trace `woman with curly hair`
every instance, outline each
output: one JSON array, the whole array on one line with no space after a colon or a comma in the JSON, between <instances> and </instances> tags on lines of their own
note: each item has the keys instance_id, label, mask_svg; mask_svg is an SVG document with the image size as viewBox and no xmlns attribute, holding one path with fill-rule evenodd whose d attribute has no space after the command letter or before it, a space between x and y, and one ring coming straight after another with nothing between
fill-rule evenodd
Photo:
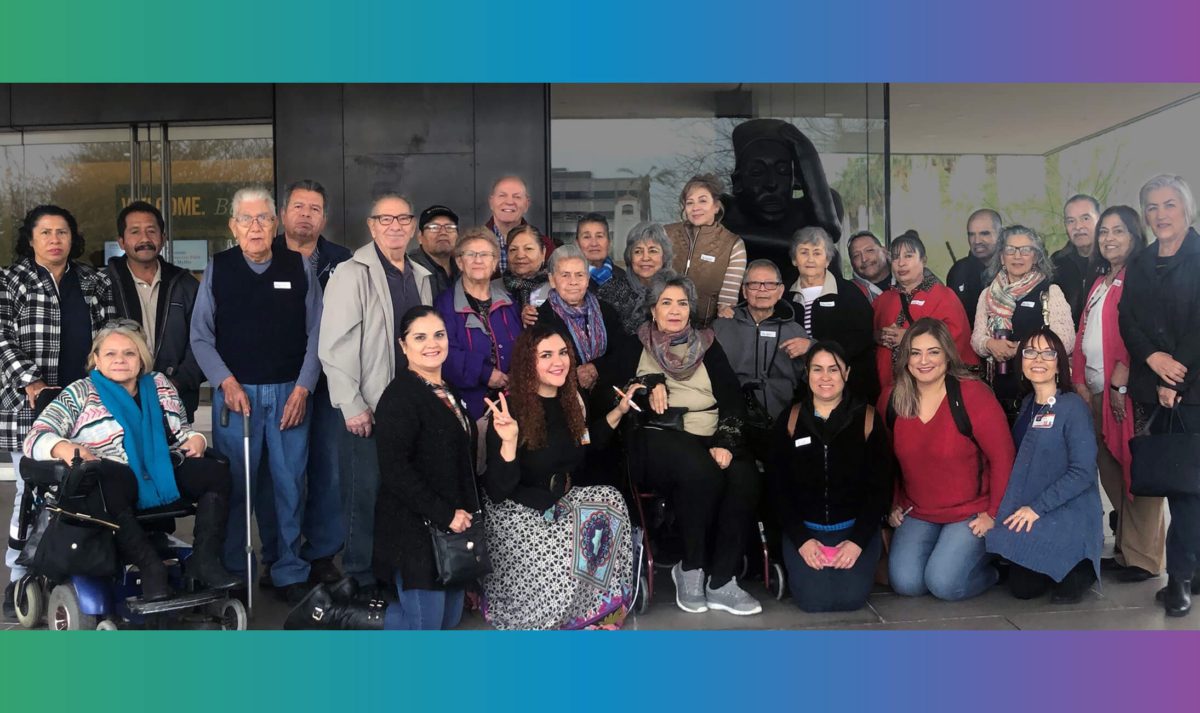
<instances>
[{"instance_id":1,"label":"woman with curly hair","mask_svg":"<svg viewBox=\"0 0 1200 713\"><path fill-rule=\"evenodd\" d=\"M508 399L501 393L498 403L486 400L493 418L488 433L488 470L484 478L486 534L494 572L484 578L484 616L499 629L569 629L620 626L628 611L634 574L630 522L624 499L619 492L608 486L571 487L587 467L590 449L602 449L630 407L630 397L639 387L631 388L610 412L589 421L579 392L573 348L555 328L540 322L521 334L514 347Z\"/></svg>"}]
</instances>

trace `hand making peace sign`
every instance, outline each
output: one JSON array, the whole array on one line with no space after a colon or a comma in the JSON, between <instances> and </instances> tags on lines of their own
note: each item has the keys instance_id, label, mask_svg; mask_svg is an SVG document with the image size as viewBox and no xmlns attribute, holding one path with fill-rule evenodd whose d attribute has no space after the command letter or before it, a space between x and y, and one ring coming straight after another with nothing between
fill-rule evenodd
<instances>
[{"instance_id":1,"label":"hand making peace sign","mask_svg":"<svg viewBox=\"0 0 1200 713\"><path fill-rule=\"evenodd\" d=\"M516 441L519 431L518 423L509 412L505 396L502 391L499 395L499 405L487 398L484 399L487 407L493 416L492 424L494 429L503 442L511 443Z\"/></svg>"}]
</instances>

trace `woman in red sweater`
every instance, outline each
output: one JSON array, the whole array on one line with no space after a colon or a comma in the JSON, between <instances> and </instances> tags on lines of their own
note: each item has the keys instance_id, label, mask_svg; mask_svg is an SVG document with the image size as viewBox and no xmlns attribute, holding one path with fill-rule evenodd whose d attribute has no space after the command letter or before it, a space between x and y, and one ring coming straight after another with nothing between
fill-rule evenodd
<instances>
[{"instance_id":1,"label":"woman in red sweater","mask_svg":"<svg viewBox=\"0 0 1200 713\"><path fill-rule=\"evenodd\" d=\"M975 597L997 582L998 575L985 548L984 535L991 529L1014 462L1015 450L1004 413L987 386L970 375L961 359L948 327L938 319L922 318L906 331L899 347L907 366L896 374L896 384L882 394L881 409L893 425L893 446L901 473L889 521L895 530L889 555L889 574L893 590L908 597L929 594L948 601Z\"/></svg>"},{"instance_id":2,"label":"woman in red sweater","mask_svg":"<svg viewBox=\"0 0 1200 713\"><path fill-rule=\"evenodd\" d=\"M897 365L903 368L905 361L899 347L905 332L915 321L924 317L931 317L946 323L961 359L968 365L978 365L979 359L970 345L971 331L966 312L954 291L944 285L926 267L926 251L922 241L911 231L895 239L890 245L892 273L895 279L892 288L882 293L874 302L874 331L876 342L876 366L882 387L887 388L893 384Z\"/></svg>"}]
</instances>

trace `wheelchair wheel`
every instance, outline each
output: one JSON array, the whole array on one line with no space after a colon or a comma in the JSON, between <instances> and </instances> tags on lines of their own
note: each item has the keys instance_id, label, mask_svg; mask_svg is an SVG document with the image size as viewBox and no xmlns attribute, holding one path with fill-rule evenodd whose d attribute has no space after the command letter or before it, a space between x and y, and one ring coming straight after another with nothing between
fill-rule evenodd
<instances>
[{"instance_id":1,"label":"wheelchair wheel","mask_svg":"<svg viewBox=\"0 0 1200 713\"><path fill-rule=\"evenodd\" d=\"M648 610L650 602L649 599L650 595L648 579L644 574L639 574L639 579L637 596L634 603L634 609L638 615L644 615Z\"/></svg>"},{"instance_id":2,"label":"wheelchair wheel","mask_svg":"<svg viewBox=\"0 0 1200 713\"><path fill-rule=\"evenodd\" d=\"M117 631L118 627L116 623L109 619L104 619L99 621L96 627L96 631Z\"/></svg>"},{"instance_id":3,"label":"wheelchair wheel","mask_svg":"<svg viewBox=\"0 0 1200 713\"><path fill-rule=\"evenodd\" d=\"M26 576L23 581L18 583L16 588L18 596L14 600L17 619L20 625L28 630L40 625L46 612L46 594L40 582L34 577Z\"/></svg>"},{"instance_id":4,"label":"wheelchair wheel","mask_svg":"<svg viewBox=\"0 0 1200 713\"><path fill-rule=\"evenodd\" d=\"M231 597L218 605L217 612L217 617L222 630L230 630L243 631L247 629L248 619L246 608L240 600Z\"/></svg>"},{"instance_id":5,"label":"wheelchair wheel","mask_svg":"<svg viewBox=\"0 0 1200 713\"><path fill-rule=\"evenodd\" d=\"M49 629L60 631L95 630L98 623L98 617L82 614L79 600L73 586L69 584L60 584L50 591L47 604L47 623Z\"/></svg>"},{"instance_id":6,"label":"wheelchair wheel","mask_svg":"<svg viewBox=\"0 0 1200 713\"><path fill-rule=\"evenodd\" d=\"M776 600L781 601L784 597L787 591L786 575L784 569L780 563L772 563L774 580L773 578L772 586Z\"/></svg>"}]
</instances>

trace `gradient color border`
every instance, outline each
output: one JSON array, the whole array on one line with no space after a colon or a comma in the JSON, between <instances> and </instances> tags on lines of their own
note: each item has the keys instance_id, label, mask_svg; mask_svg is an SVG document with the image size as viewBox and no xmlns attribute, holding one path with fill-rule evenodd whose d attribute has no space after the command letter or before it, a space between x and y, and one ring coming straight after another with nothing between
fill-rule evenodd
<instances>
[{"instance_id":1,"label":"gradient color border","mask_svg":"<svg viewBox=\"0 0 1200 713\"><path fill-rule=\"evenodd\" d=\"M1064 2L1060 0L1010 0L1004 3L963 0L763 0L753 2L610 0L602 3L526 0L512 2L367 0L267 2L260 0L214 0L186 3L140 0L98 3L13 0L1 11L6 32L0 44L0 82L997 82L1179 82L1200 80L1195 28L1200 26L1200 5L1182 0Z\"/></svg>"},{"instance_id":2,"label":"gradient color border","mask_svg":"<svg viewBox=\"0 0 1200 713\"><path fill-rule=\"evenodd\" d=\"M1003 4L954 0L761 0L753 4L698 0L664 6L633 0L611 0L582 7L561 1L412 3L389 0L168 3L163 0L98 3L9 2L1 12L0 82L1200 82L1200 55L1194 46L1200 11L1196 3L1015 0ZM549 634L485 632L400 633L192 632L55 633L0 631L0 700L5 711L146 711L571 710L756 710L826 709L887 711L1182 710L1195 706L1194 676L1200 632L586 632Z\"/></svg>"}]
</instances>

